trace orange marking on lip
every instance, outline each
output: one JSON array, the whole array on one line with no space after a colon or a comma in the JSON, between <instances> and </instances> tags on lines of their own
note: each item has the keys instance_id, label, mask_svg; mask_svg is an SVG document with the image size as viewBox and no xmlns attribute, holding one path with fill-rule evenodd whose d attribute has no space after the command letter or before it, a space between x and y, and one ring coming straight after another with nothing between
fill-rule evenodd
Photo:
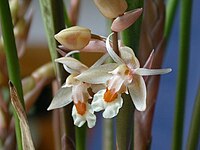
<instances>
[{"instance_id":1,"label":"orange marking on lip","mask_svg":"<svg viewBox=\"0 0 200 150\"><path fill-rule=\"evenodd\" d=\"M113 92L114 91L106 89L106 92L104 94L104 100L107 102L111 102L115 100L117 98L118 94Z\"/></svg>"},{"instance_id":2,"label":"orange marking on lip","mask_svg":"<svg viewBox=\"0 0 200 150\"><path fill-rule=\"evenodd\" d=\"M86 110L86 104L85 103L81 103L79 100L78 103L75 103L76 111L77 109L78 114L83 115L85 114Z\"/></svg>"}]
</instances>

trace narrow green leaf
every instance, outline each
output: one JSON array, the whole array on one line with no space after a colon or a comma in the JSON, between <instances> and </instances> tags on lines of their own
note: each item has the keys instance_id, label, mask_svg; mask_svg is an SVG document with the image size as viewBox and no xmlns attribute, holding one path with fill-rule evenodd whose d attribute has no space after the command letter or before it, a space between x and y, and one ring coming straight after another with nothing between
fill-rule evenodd
<instances>
[{"instance_id":1,"label":"narrow green leaf","mask_svg":"<svg viewBox=\"0 0 200 150\"><path fill-rule=\"evenodd\" d=\"M198 143L200 135L200 116L199 118L200 110L200 83L199 85L198 92L196 98L196 100L193 107L193 111L192 118L190 126L190 129L187 142L187 150L196 150L198 147Z\"/></svg>"},{"instance_id":2,"label":"narrow green leaf","mask_svg":"<svg viewBox=\"0 0 200 150\"><path fill-rule=\"evenodd\" d=\"M19 94L19 98L22 105L24 108L24 104L22 87L20 75L20 71L18 59L17 52L14 35L13 31L13 27L10 9L9 6L8 0L0 0L0 19L2 31L2 33L4 45L6 56L7 66L8 68L9 78L13 83L16 87L17 91ZM16 113L14 110L15 124L15 129L16 133L18 150L22 150L22 145L20 128L19 121Z\"/></svg>"},{"instance_id":3,"label":"narrow green leaf","mask_svg":"<svg viewBox=\"0 0 200 150\"><path fill-rule=\"evenodd\" d=\"M164 33L164 37L166 40L167 41L168 41L170 34L173 24L173 23L175 16L178 4L179 1L177 0L169 0L167 1L166 10L166 15L165 24Z\"/></svg>"},{"instance_id":4,"label":"narrow green leaf","mask_svg":"<svg viewBox=\"0 0 200 150\"><path fill-rule=\"evenodd\" d=\"M175 150L181 150L182 148L183 134L185 106L185 101L187 85L188 64L189 60L189 56L190 38L190 32L191 20L192 4L192 0L182 0L181 3L181 9L180 28L180 38L179 57L178 75L177 86L176 100L175 113L174 123L173 136L173 140L172 149Z\"/></svg>"}]
</instances>

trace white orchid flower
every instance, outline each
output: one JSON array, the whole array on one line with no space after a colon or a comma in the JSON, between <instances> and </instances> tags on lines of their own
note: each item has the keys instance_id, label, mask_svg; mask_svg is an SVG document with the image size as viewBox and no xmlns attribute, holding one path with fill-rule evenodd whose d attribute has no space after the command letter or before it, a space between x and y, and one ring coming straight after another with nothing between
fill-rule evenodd
<instances>
[{"instance_id":1,"label":"white orchid flower","mask_svg":"<svg viewBox=\"0 0 200 150\"><path fill-rule=\"evenodd\" d=\"M88 92L88 88L92 85L85 82L80 81L74 77L87 70L89 68L77 60L73 58L68 56L76 52L75 50L75 52L71 52L64 57L59 58L54 61L61 63L62 63L66 71L72 74L68 76L64 85L63 85L61 89L59 89L57 93L53 99L49 107L48 106L48 110L50 110L63 107L67 105L73 101L74 105L72 109L72 115L74 122L75 126L81 127L87 120L87 124L89 128L91 128L95 125L96 121L96 117L93 110L88 102L88 100L92 98L89 94ZM108 56L107 53L92 66L98 66L103 63Z\"/></svg>"},{"instance_id":2,"label":"white orchid flower","mask_svg":"<svg viewBox=\"0 0 200 150\"><path fill-rule=\"evenodd\" d=\"M95 84L96 83L107 83L106 89L100 90L95 94L91 105L92 105L93 110L97 112L106 109L103 113L103 118L110 118L114 117L118 114L119 110L122 107L123 101L120 94L125 93L129 93L137 110L142 111L146 110L146 87L145 82L142 76L154 75L165 74L171 72L171 68L163 69L152 69L140 68L140 64L133 51L131 48L124 46L119 48L121 58L116 54L110 45L110 41L109 39L112 34L108 36L106 41L106 45L108 53L117 64L117 67L113 70L109 72L110 76L106 75L102 73L101 69L92 69L90 72L89 70L83 73L76 77L78 79L82 81L86 81L86 82ZM109 77L109 79L100 77L100 80L97 76L94 79L93 77L94 72L103 76ZM151 56L152 58L152 53Z\"/></svg>"}]
</instances>

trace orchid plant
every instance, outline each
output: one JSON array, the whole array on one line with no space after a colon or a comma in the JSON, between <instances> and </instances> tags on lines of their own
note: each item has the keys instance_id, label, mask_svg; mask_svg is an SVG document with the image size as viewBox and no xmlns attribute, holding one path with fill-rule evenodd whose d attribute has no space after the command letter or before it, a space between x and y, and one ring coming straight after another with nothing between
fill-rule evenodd
<instances>
[{"instance_id":1,"label":"orchid plant","mask_svg":"<svg viewBox=\"0 0 200 150\"><path fill-rule=\"evenodd\" d=\"M177 3L177 1L170 1L165 10L165 2L161 0L136 1L128 0L93 0L94 4L101 14L111 21L110 29L112 33L107 36L93 34L89 28L77 25L79 9L81 2L80 0L70 0L70 9L65 9L63 0L40 0L42 16L46 31L47 39L52 61L47 63L33 71L30 75L21 80L19 60L25 53L27 39L32 20L33 12L31 8L31 0L0 0L0 94L0 149L17 149L21 150L26 149L35 150L33 139L32 138L26 114L30 111L45 86L51 84L56 93L47 109L48 110L54 110L53 115L54 140L56 149L71 149L84 150L86 147L86 127L91 128L95 127L99 116L96 116L97 112L102 111L104 150L114 149L112 130L116 123L116 149L148 149L151 147L152 131L152 123L159 86L159 76L165 74L169 73L173 70L170 68L161 69L163 59L166 45L168 41ZM184 102L186 90L187 76L189 40L189 35L192 1L186 0L182 2L181 11L180 63L177 92L177 99L174 125L172 150L181 149L182 142L184 111ZM199 116L199 94L196 101L191 127L188 138L188 149L197 149L199 137ZM101 57L95 61L94 65L85 65L81 59L79 59L79 53L103 53ZM5 94L8 85L10 89L10 97ZM13 112L10 111L10 101L13 107ZM56 80L57 86L53 84Z\"/></svg>"}]
</instances>

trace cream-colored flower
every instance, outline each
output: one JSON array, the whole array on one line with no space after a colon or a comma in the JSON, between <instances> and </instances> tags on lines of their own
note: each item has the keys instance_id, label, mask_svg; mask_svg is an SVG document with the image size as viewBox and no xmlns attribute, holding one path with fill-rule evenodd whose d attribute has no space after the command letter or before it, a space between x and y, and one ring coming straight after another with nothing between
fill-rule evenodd
<instances>
[{"instance_id":1,"label":"cream-colored flower","mask_svg":"<svg viewBox=\"0 0 200 150\"><path fill-rule=\"evenodd\" d=\"M123 102L121 96L122 93L129 93L137 110L142 111L146 110L146 87L145 82L142 76L155 75L170 73L171 69L170 68L166 69L152 69L140 68L140 64L133 51L131 48L124 46L119 48L120 53L120 57L115 53L110 45L110 41L109 38L112 34L108 36L106 41L106 45L108 53L117 64L117 67L113 70L106 73L110 74L109 79L105 80L101 79L101 81L97 75L98 74L103 74L102 76L109 76L102 73L101 69L92 69L82 73L78 76L76 78L83 81L94 84L97 83L103 83L103 82L107 84L106 89L100 91L95 94L91 105L94 111L100 111L104 109L103 116L105 118L111 118L117 115L121 107ZM93 78L92 73L93 75L95 71L96 75L96 78Z\"/></svg>"},{"instance_id":2,"label":"cream-colored flower","mask_svg":"<svg viewBox=\"0 0 200 150\"><path fill-rule=\"evenodd\" d=\"M74 105L72 111L72 116L74 120L74 124L79 127L81 127L87 120L88 127L91 128L95 125L96 121L96 117L93 110L88 102L88 100L92 98L89 94L88 91L88 87L89 89L92 85L85 82L80 81L75 77L89 68L77 60L71 57L67 57L71 54L75 52L70 52L67 56L57 59L56 58L56 62L62 63L66 71L72 74L68 76L64 85L63 85L61 89L59 89L57 93L53 99L49 107L48 106L48 110L50 110L63 107L67 105L73 101ZM93 67L103 63L108 56L109 55L105 55L93 65Z\"/></svg>"}]
</instances>

